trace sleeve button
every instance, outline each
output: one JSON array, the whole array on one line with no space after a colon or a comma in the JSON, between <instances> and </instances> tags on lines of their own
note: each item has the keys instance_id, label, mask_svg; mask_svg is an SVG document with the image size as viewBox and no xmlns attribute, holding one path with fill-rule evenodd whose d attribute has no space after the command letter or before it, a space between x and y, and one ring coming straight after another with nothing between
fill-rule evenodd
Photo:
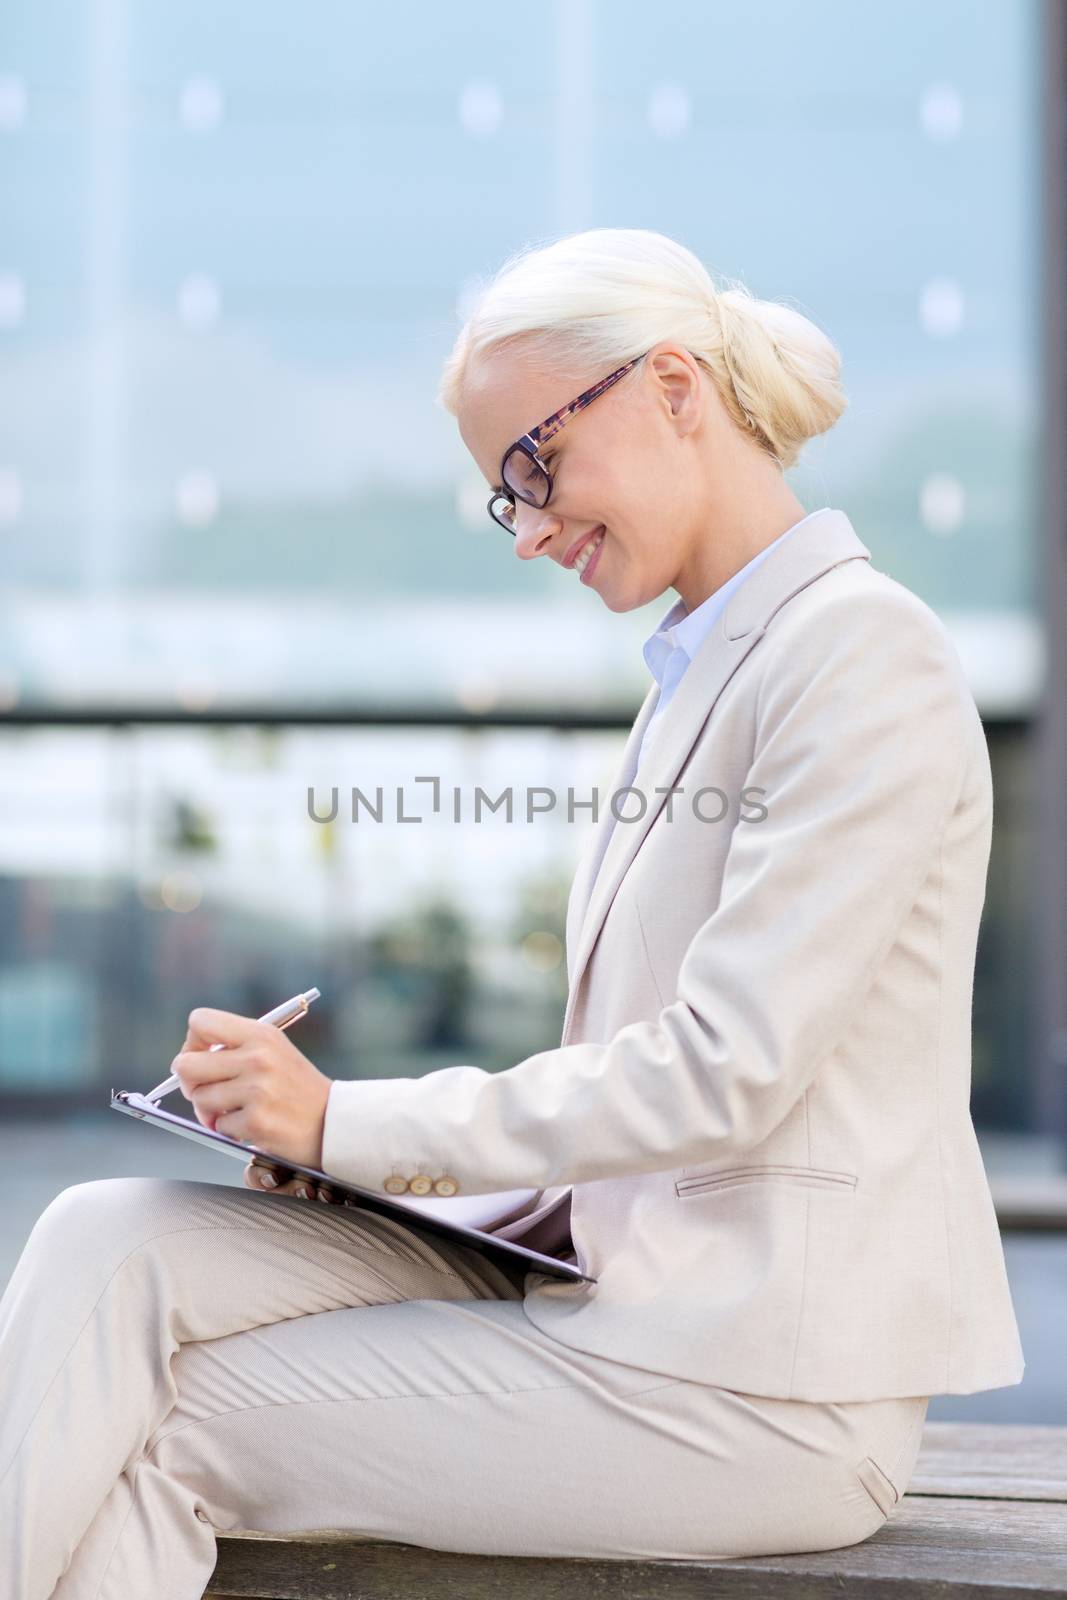
<instances>
[{"instance_id":1,"label":"sleeve button","mask_svg":"<svg viewBox=\"0 0 1067 1600\"><path fill-rule=\"evenodd\" d=\"M411 1193L415 1195L420 1196L428 1194L433 1187L433 1183L429 1176L420 1173L415 1175L410 1181L408 1186Z\"/></svg>"},{"instance_id":2,"label":"sleeve button","mask_svg":"<svg viewBox=\"0 0 1067 1600\"><path fill-rule=\"evenodd\" d=\"M402 1177L394 1174L385 1180L383 1187L389 1194L400 1194L406 1192L408 1188L408 1181Z\"/></svg>"},{"instance_id":3,"label":"sleeve button","mask_svg":"<svg viewBox=\"0 0 1067 1600\"><path fill-rule=\"evenodd\" d=\"M447 1175L441 1177L434 1182L433 1187L435 1192L441 1196L451 1196L456 1194L458 1190L458 1185L455 1179Z\"/></svg>"}]
</instances>

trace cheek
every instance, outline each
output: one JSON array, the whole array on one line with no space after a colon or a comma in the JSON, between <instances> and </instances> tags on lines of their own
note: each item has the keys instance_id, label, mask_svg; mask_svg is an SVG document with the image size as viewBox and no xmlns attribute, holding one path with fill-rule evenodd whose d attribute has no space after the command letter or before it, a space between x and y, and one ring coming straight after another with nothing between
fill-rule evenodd
<instances>
[{"instance_id":1,"label":"cheek","mask_svg":"<svg viewBox=\"0 0 1067 1600\"><path fill-rule=\"evenodd\" d=\"M669 522L680 488L665 468L662 453L639 449L631 452L621 465L621 469L613 486L618 510L638 526L662 525Z\"/></svg>"},{"instance_id":2,"label":"cheek","mask_svg":"<svg viewBox=\"0 0 1067 1600\"><path fill-rule=\"evenodd\" d=\"M658 479L663 470L662 458L631 449L628 455L616 461L610 474L598 469L570 473L567 489L567 509L576 520L601 521L611 530L615 573L655 580L664 573L670 575L677 545L678 507L677 487Z\"/></svg>"}]
</instances>

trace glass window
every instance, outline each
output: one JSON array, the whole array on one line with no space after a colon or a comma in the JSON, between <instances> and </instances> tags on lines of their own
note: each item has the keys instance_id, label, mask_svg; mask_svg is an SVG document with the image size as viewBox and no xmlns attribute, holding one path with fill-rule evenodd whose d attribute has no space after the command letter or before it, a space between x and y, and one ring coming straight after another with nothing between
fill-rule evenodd
<instances>
[{"instance_id":1,"label":"glass window","mask_svg":"<svg viewBox=\"0 0 1067 1600\"><path fill-rule=\"evenodd\" d=\"M665 605L617 618L549 561L521 562L484 510L488 490L433 393L471 284L527 240L620 219L677 235L718 274L799 306L841 345L851 410L793 473L802 500L847 509L874 560L945 614L987 715L1029 712L1041 670L1034 602L1037 9L1032 0L988 0L979 28L965 0L911 0L858 15L850 0L724 8L693 0L653 10L636 0L548 7L516 50L511 9L478 0L433 18L433 50L409 8L326 5L314 13L267 0L255 15L197 0L91 0L77 15L49 0L11 0L0 19L0 541L0 705L356 706L635 705L647 681L638 645Z\"/></svg>"}]
</instances>

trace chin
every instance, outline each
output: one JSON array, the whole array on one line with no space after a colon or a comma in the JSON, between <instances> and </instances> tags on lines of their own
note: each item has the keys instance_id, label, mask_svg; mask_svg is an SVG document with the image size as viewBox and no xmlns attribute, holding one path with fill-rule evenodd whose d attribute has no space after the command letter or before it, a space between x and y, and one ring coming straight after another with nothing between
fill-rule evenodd
<instances>
[{"instance_id":1,"label":"chin","mask_svg":"<svg viewBox=\"0 0 1067 1600\"><path fill-rule=\"evenodd\" d=\"M601 594L600 597L605 607L615 613L623 613L634 609L642 603L640 600L635 600L631 598Z\"/></svg>"},{"instance_id":2,"label":"chin","mask_svg":"<svg viewBox=\"0 0 1067 1600\"><path fill-rule=\"evenodd\" d=\"M650 604L664 595L670 587L669 582L658 586L656 584L646 585L642 591L636 594L612 596L601 595L603 602L612 612L621 613L631 611Z\"/></svg>"}]
</instances>

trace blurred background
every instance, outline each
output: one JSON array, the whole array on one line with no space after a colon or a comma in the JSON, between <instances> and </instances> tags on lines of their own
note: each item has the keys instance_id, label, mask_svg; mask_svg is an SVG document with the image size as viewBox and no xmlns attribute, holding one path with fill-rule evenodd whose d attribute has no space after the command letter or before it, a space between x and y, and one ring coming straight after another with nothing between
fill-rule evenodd
<instances>
[{"instance_id":1,"label":"blurred background","mask_svg":"<svg viewBox=\"0 0 1067 1600\"><path fill-rule=\"evenodd\" d=\"M110 1113L108 1091L160 1082L198 1004L255 1015L312 984L323 994L293 1038L332 1077L414 1075L466 1060L497 1071L559 1041L566 992L562 920L590 812L472 816L474 791L605 790L649 680L640 645L671 600L617 616L552 562L523 562L486 512L487 488L435 394L439 371L478 283L520 245L592 226L654 227L684 241L712 271L806 312L839 343L851 408L788 477L807 509L845 509L874 562L935 606L953 635L984 721L995 778L995 833L975 979L973 1113L998 1205L1028 1370L1019 1387L931 1401L930 1417L1067 1422L1067 691L1064 461L1067 45L1063 0L901 0L891 8L709 0L548 0L535 15L483 0L457 6L139 0L7 0L0 18L0 1285L41 1208L68 1183L152 1171L239 1184L240 1164ZM350 794L383 788L384 820L350 814ZM433 775L446 801L434 815L424 779Z\"/></svg>"}]
</instances>

